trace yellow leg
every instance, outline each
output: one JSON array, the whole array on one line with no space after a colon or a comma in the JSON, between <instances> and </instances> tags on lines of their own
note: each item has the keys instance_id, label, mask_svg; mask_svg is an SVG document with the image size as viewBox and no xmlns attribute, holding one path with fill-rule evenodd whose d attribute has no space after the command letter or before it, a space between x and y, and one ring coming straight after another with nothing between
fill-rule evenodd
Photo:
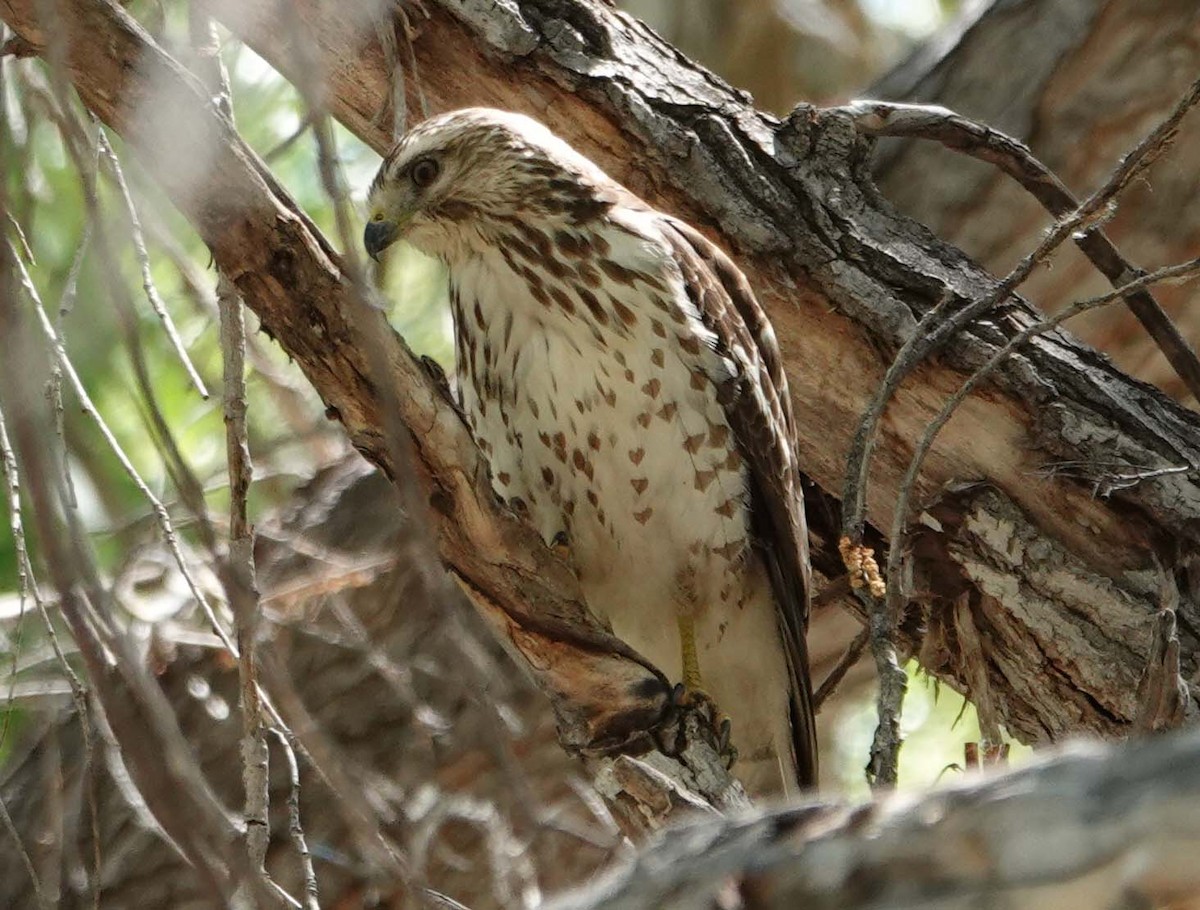
<instances>
[{"instance_id":1,"label":"yellow leg","mask_svg":"<svg viewBox=\"0 0 1200 910\"><path fill-rule=\"evenodd\" d=\"M682 683L675 690L675 697L680 704L702 712L712 730L714 747L725 762L727 768L732 766L737 756L737 751L730 741L731 727L730 719L724 715L703 688L697 652L695 618L688 612L679 612L676 617L681 649Z\"/></svg>"},{"instance_id":2,"label":"yellow leg","mask_svg":"<svg viewBox=\"0 0 1200 910\"><path fill-rule=\"evenodd\" d=\"M677 623L681 649L682 677L683 684L687 689L695 691L702 689L701 678L696 644L694 616L680 612L677 616Z\"/></svg>"}]
</instances>

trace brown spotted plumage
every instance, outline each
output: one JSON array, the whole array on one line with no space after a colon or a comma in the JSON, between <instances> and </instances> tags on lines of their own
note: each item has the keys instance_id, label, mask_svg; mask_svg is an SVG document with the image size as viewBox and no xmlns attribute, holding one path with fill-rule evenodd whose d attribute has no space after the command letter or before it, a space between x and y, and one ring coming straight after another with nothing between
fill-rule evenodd
<instances>
[{"instance_id":1,"label":"brown spotted plumage","mask_svg":"<svg viewBox=\"0 0 1200 910\"><path fill-rule=\"evenodd\" d=\"M455 330L459 397L501 497L524 504L525 513L549 543L565 544L591 608L622 638L674 678L698 668L705 688L732 719L739 773L754 792L777 792L816 782L816 746L805 643L809 582L807 540L786 379L773 333L744 276L719 249L688 225L653 210L536 122L516 114L470 108L434 118L414 128L386 158L371 188L365 243L373 256L400 236L447 264Z\"/></svg>"}]
</instances>

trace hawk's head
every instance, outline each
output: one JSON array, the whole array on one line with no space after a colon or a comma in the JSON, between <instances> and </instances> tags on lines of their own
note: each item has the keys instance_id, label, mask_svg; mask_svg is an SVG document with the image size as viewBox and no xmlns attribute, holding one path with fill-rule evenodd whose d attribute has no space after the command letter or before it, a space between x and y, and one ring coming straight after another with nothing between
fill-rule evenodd
<instances>
[{"instance_id":1,"label":"hawk's head","mask_svg":"<svg viewBox=\"0 0 1200 910\"><path fill-rule=\"evenodd\" d=\"M468 108L433 117L411 130L385 158L368 194L368 221L364 234L365 249L373 258L401 237L426 253L448 259L460 252L491 242L497 231L511 230L515 221L535 220L543 224L560 219L575 226L601 213L616 201L617 186L596 166L539 123L520 114L483 108Z\"/></svg>"}]
</instances>

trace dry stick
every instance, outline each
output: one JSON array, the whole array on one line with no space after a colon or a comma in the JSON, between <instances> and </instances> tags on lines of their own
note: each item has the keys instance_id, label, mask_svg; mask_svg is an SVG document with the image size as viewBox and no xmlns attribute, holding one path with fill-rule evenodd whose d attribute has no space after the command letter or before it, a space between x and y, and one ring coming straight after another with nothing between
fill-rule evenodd
<instances>
[{"instance_id":1,"label":"dry stick","mask_svg":"<svg viewBox=\"0 0 1200 910\"><path fill-rule=\"evenodd\" d=\"M994 165L1026 189L1055 218L1066 217L1078 207L1078 201L1061 181L1018 140L938 106L898 104L869 100L858 100L840 109L854 118L856 126L867 135L925 139L938 142L951 149ZM1128 293L1126 302L1193 396L1200 401L1200 360L1190 344L1151 293L1142 289ZM1116 286L1143 273L1126 261L1099 226L1078 234L1074 239L1077 245L1099 271Z\"/></svg>"},{"instance_id":2,"label":"dry stick","mask_svg":"<svg viewBox=\"0 0 1200 910\"><path fill-rule=\"evenodd\" d=\"M6 497L10 516L10 526L16 551L21 608L21 618L24 614L25 603L33 575L28 569L28 557L21 515L21 507L16 460L8 437L2 411L0 414L0 472L4 475L7 493ZM45 907L53 906L43 891L40 878L2 799L0 799L0 810L6 830L14 842L31 881L38 902ZM4 733L7 734L8 718L12 712L12 689L10 688L8 703L6 707ZM15 683L16 671L16 650L14 649L12 676ZM0 734L0 744L4 740Z\"/></svg>"},{"instance_id":3,"label":"dry stick","mask_svg":"<svg viewBox=\"0 0 1200 910\"><path fill-rule=\"evenodd\" d=\"M165 538L191 594L200 605L214 632L231 655L240 661L240 651L223 627L207 599L199 589L198 585L188 566L173 525L164 505L151 491L134 467L91 400L50 323L36 289L23 265L18 260L17 267L21 283L33 301L43 331L53 349L56 360L70 381L84 411L94 420L119 462L151 505ZM256 683L256 697L266 709L273 722L284 728L286 724ZM227 597L235 610L240 598L238 586L231 584L229 573L221 573ZM268 882L273 889L278 887L272 882ZM293 898L287 897L289 901L296 903Z\"/></svg>"},{"instance_id":4,"label":"dry stick","mask_svg":"<svg viewBox=\"0 0 1200 910\"><path fill-rule=\"evenodd\" d=\"M26 595L32 600L42 619L55 658L68 682L82 732L85 783L92 829L93 851L93 905L98 907L100 880L100 842L94 772L94 745L91 716L85 687L71 666L58 638L57 632L38 586L26 542L19 492L19 476L16 460L2 412L0 412L0 474L4 475L10 522L17 564L18 584L22 600L22 614Z\"/></svg>"},{"instance_id":5,"label":"dry stick","mask_svg":"<svg viewBox=\"0 0 1200 910\"><path fill-rule=\"evenodd\" d=\"M216 619L207 601L200 593L184 561L168 516L160 502L153 496L137 474L87 395L78 377L66 356L65 349L50 324L32 281L23 266L17 261L22 283L34 302L39 320L54 349L53 361L61 365L72 381L85 412L89 412L100 428L119 460L150 502L159 518L162 528L182 573L190 588L207 615L214 629L229 651L236 656L238 652ZM66 90L60 79L56 82L54 77L61 75L63 68L59 45L53 41L50 49L52 81L58 89L58 97L63 100L64 109L67 109ZM266 884L275 898L294 906L301 906L277 885L267 879ZM137 228L136 212L132 210L132 202L119 170L119 163L114 161L116 174L121 184L122 191L127 203L131 206L130 215ZM143 276L147 275L148 263L143 243L138 251L143 267ZM250 887L260 892L263 883L252 875ZM68 138L70 135L69 124L64 125L64 120L58 120ZM72 531L77 533L77 523L71 523ZM152 290L152 284L146 288L149 294ZM111 149L107 149L109 155L114 159ZM251 872L261 874L251 866ZM206 395L201 384L197 387ZM81 627L78 631L88 637ZM108 646L111 650L114 643L110 642ZM98 141L104 141L102 133ZM191 366L184 355L186 365ZM87 563L81 556L82 564ZM94 191L94 171L92 175ZM93 586L97 583L93 578ZM282 725L282 720L277 721Z\"/></svg>"},{"instance_id":6,"label":"dry stick","mask_svg":"<svg viewBox=\"0 0 1200 910\"><path fill-rule=\"evenodd\" d=\"M143 415L173 483L196 518L201 541L210 552L216 552L216 537L205 509L203 488L188 465L161 410L146 362L143 347L136 328L137 314L133 301L111 271L104 271L104 285L124 331L131 362L145 409ZM87 226L88 236L94 233L98 251L105 261L115 261L116 257L102 221L97 186L98 160L103 151L106 160L110 162L109 171L126 201L128 216L135 229L135 245L140 242L144 254L139 217L126 184L121 176L119 161L97 127L97 139L92 143L93 159L89 163L77 146L83 141L71 142L70 135L84 136L85 131L65 98L60 99L61 109L55 108L55 99L48 96L43 99L63 135L64 142L75 162L81 178L88 217ZM60 334L64 308L60 306L56 329ZM56 366L53 379L61 387L61 370ZM143 273L149 268L148 258L143 261Z\"/></svg>"},{"instance_id":7,"label":"dry stick","mask_svg":"<svg viewBox=\"0 0 1200 910\"><path fill-rule=\"evenodd\" d=\"M39 589L26 541L19 492L19 475L15 456L3 418L0 413L0 473L4 474L8 497L10 523L16 558L22 617L27 596L31 597L41 618L54 655L68 683L80 727L83 749L81 784L85 794L92 839L92 869L89 883L93 908L99 909L102 859L97 793L93 721L86 690L67 658ZM58 451L62 457L61 466L65 508L77 508L77 503L65 440L64 413L61 382L62 371L54 361L50 378L49 398L53 409ZM91 231L89 220L74 255L59 302L58 320L59 326L72 307L78 279ZM34 260L18 221L6 210L6 217L14 227L24 247L26 261L32 264ZM0 737L1 744L8 731L11 710L5 712L4 730ZM16 653L14 648L14 683ZM9 137L6 121L5 138ZM9 698L11 708L12 689Z\"/></svg>"},{"instance_id":8,"label":"dry stick","mask_svg":"<svg viewBox=\"0 0 1200 910\"><path fill-rule=\"evenodd\" d=\"M195 312L219 322L219 313L215 294L207 286L207 279L169 227L147 206L135 180L132 187L142 203L140 212L144 229L150 241L174 266L184 286L186 295L193 303ZM247 361L252 371L266 384L290 430L288 437L302 437L311 431L311 403L305 396L305 386L272 361L252 334L247 339Z\"/></svg>"},{"instance_id":9,"label":"dry stick","mask_svg":"<svg viewBox=\"0 0 1200 910\"><path fill-rule=\"evenodd\" d=\"M36 265L36 260L28 241L25 233L17 219L9 212L6 218L8 224L16 235L20 245L21 256L28 265Z\"/></svg>"},{"instance_id":10,"label":"dry stick","mask_svg":"<svg viewBox=\"0 0 1200 910\"><path fill-rule=\"evenodd\" d=\"M4 828L13 841L29 876L38 902L46 910L53 910L54 904L45 893L33 862L21 839L20 834L13 821L4 800L0 797L0 818L3 822Z\"/></svg>"},{"instance_id":11,"label":"dry stick","mask_svg":"<svg viewBox=\"0 0 1200 910\"><path fill-rule=\"evenodd\" d=\"M858 661L870 640L870 628L862 628L846 649L836 664L819 686L813 696L813 702L814 712L819 712L823 704L833 693L851 667Z\"/></svg>"},{"instance_id":12,"label":"dry stick","mask_svg":"<svg viewBox=\"0 0 1200 910\"><path fill-rule=\"evenodd\" d=\"M56 471L48 470L44 455L49 426L38 406L34 380L13 356L0 361L5 376L0 388L15 413L14 440L21 457L32 511L45 564L60 595L60 608L72 631L110 719L118 719L128 735L136 724L138 735L130 737L144 781L158 788L152 794L173 829L172 837L216 895L224 893L225 872L240 879L243 867L216 868L232 828L198 772L159 688L153 684L111 622L112 606L95 568L75 511L64 509L65 492ZM0 244L0 330L26 358L36 357L35 333L27 310L19 305L16 274L24 269L10 245ZM96 604L110 608L99 613Z\"/></svg>"},{"instance_id":13,"label":"dry stick","mask_svg":"<svg viewBox=\"0 0 1200 910\"><path fill-rule=\"evenodd\" d=\"M272 727L270 731L278 740L286 758L289 777L289 794L287 800L289 816L289 832L299 857L305 884L305 910L318 910L318 889L315 871L301 821L300 806L300 781L299 768L291 737L281 729Z\"/></svg>"},{"instance_id":14,"label":"dry stick","mask_svg":"<svg viewBox=\"0 0 1200 910\"><path fill-rule=\"evenodd\" d=\"M945 300L923 318L902 346L886 372L880 387L865 411L852 444L843 494L843 533L856 542L861 541L864 521L867 472L880 419L899 385L925 357L937 350L964 326L1005 299L1074 231L1103 215L1110 201L1127 186L1130 181L1153 162L1173 141L1181 120L1200 98L1199 80L1192 84L1169 115L1124 158L1103 186L1087 199L1068 217L1057 222L1036 249L1024 258L989 294L970 302L961 309L943 319L943 312L951 307L952 299Z\"/></svg>"},{"instance_id":15,"label":"dry stick","mask_svg":"<svg viewBox=\"0 0 1200 910\"><path fill-rule=\"evenodd\" d=\"M242 751L248 850L254 868L264 868L270 832L268 813L268 750L262 718L262 708L257 689L257 634L260 612L253 553L253 534L248 520L247 492L253 477L246 429L245 332L241 302L228 279L222 274L218 279L218 297L223 368L223 402L230 495L229 557L224 568L238 594L232 602L240 647L239 674L243 719Z\"/></svg>"},{"instance_id":16,"label":"dry stick","mask_svg":"<svg viewBox=\"0 0 1200 910\"><path fill-rule=\"evenodd\" d=\"M322 187L334 210L336 227L342 246L342 268L347 274L359 300L365 305L376 306L364 270L356 252L354 232L351 224L349 207L337 163L336 150L329 116L323 102L319 66L313 58L305 69L310 78L296 84L307 108L318 150L318 169ZM402 427L393 419L385 429L393 449L397 473L411 473L412 457L411 446ZM401 878L413 893L419 894L425 888L419 873L405 857L398 870ZM299 23L293 18L290 22L302 54L310 52L310 37L303 34ZM405 505L413 515L423 514L424 503L418 503L410 492L405 498ZM382 366L383 352L375 344L373 352L375 362ZM386 409L394 414L399 413L399 408Z\"/></svg>"},{"instance_id":17,"label":"dry stick","mask_svg":"<svg viewBox=\"0 0 1200 910\"><path fill-rule=\"evenodd\" d=\"M192 362L152 278L150 262L140 221L118 158L114 153L102 129L96 134L99 147L118 186L130 221L130 236L140 268L143 288L150 305L162 323L165 332L192 384L203 398L207 399L209 394L204 383Z\"/></svg>"},{"instance_id":18,"label":"dry stick","mask_svg":"<svg viewBox=\"0 0 1200 910\"><path fill-rule=\"evenodd\" d=\"M323 731L294 687L279 656L268 650L263 656L263 670L282 712L292 718L295 732L285 730L289 742L296 751L303 755L329 791L337 797L334 806L361 853L375 866L373 871L383 876L393 875L410 884L412 873L406 858L386 834L380 820L381 813L377 797L350 771L356 766Z\"/></svg>"},{"instance_id":19,"label":"dry stick","mask_svg":"<svg viewBox=\"0 0 1200 910\"><path fill-rule=\"evenodd\" d=\"M1114 302L1134 291L1141 290L1155 283L1169 280L1190 279L1200 276L1200 257L1188 262L1165 267L1140 277L1106 294L1077 302L1055 316L1030 325L1009 340L950 397L927 426L917 445L898 490L897 501L889 539L892 543L887 564L888 604L890 610L898 610L904 600L898 582L903 539L906 534L906 520L913 491L923 463L936 437L958 406L1022 344L1032 338L1047 333L1076 315ZM1151 470L1145 477L1198 469L1197 464Z\"/></svg>"},{"instance_id":20,"label":"dry stick","mask_svg":"<svg viewBox=\"0 0 1200 910\"><path fill-rule=\"evenodd\" d=\"M76 122L68 123L50 91L33 75L38 71L25 67L21 77L23 95L32 106L41 106L58 128L64 145L75 161L86 191L98 168L99 147L93 136L90 140ZM93 219L89 216L85 222L83 232L67 276L55 320L56 332L64 339L65 318L73 311L79 276L91 238ZM50 381L50 396L54 407L56 436L61 440L65 438L65 415L62 391L62 371L54 361ZM65 444L61 446L62 470L70 507L76 508L78 503L70 467L70 454ZM85 155L85 148L91 152Z\"/></svg>"},{"instance_id":21,"label":"dry stick","mask_svg":"<svg viewBox=\"0 0 1200 910\"><path fill-rule=\"evenodd\" d=\"M62 370L55 360L51 370L51 397L54 410L56 435L59 440L62 459L62 473L69 506L77 509L78 502L70 466L70 455L65 442L65 411L62 387ZM90 217L86 223L66 279L56 315L55 328L60 338L64 338L65 321L73 309L77 293L79 276L92 235L92 222Z\"/></svg>"},{"instance_id":22,"label":"dry stick","mask_svg":"<svg viewBox=\"0 0 1200 910\"><path fill-rule=\"evenodd\" d=\"M413 41L417 33L404 3L402 1L397 7L396 11L401 23L404 38L402 43L409 68L412 74L422 118L427 118L431 115L418 68L418 63L413 45ZM398 91L404 92L404 74L398 65L392 75ZM400 120L393 123L393 138L399 139L407 127L407 120ZM428 20L430 14L419 2L415 4Z\"/></svg>"},{"instance_id":23,"label":"dry stick","mask_svg":"<svg viewBox=\"0 0 1200 910\"><path fill-rule=\"evenodd\" d=\"M382 6L376 12L375 30L377 39L382 50L386 69L391 74L390 87L390 95L386 96L375 117L375 124L381 128L390 105L392 117L392 122L390 131L393 142L398 142L403 135L407 124L407 96L403 68L400 62L395 21L390 7Z\"/></svg>"},{"instance_id":24,"label":"dry stick","mask_svg":"<svg viewBox=\"0 0 1200 910\"><path fill-rule=\"evenodd\" d=\"M405 61L412 74L422 119L429 117L429 106L418 70L418 63L412 41L416 32L404 3L396 3L394 9L389 5L381 5L377 11L375 23L375 34L383 53L386 68L390 76L390 94L381 105L375 119L375 124L380 127L390 106L392 121L390 132L393 142L398 142L405 132L408 124L407 91L404 68L400 58L399 45L404 45ZM398 41L396 31L398 19L404 40ZM420 4L415 4L428 19L429 13Z\"/></svg>"},{"instance_id":25,"label":"dry stick","mask_svg":"<svg viewBox=\"0 0 1200 910\"><path fill-rule=\"evenodd\" d=\"M6 498L10 519L10 530L14 543L16 557L18 581L18 613L14 621L15 631L11 647L11 665L3 721L0 725L0 753L2 753L7 740L13 716L13 706L19 669L19 661L24 635L24 623L32 576L26 569L27 552L22 523L19 484L16 464L8 440L2 411L0 413L0 474L4 478L7 494Z\"/></svg>"},{"instance_id":26,"label":"dry stick","mask_svg":"<svg viewBox=\"0 0 1200 910\"><path fill-rule=\"evenodd\" d=\"M69 358L45 311L41 298L26 269L18 260L16 264L20 282L33 303L39 323L56 359L74 390L82 409L94 422L124 471L151 505L169 548L190 592L200 605L214 631L229 652L236 656L237 648L223 628L190 569L168 512L163 504L140 475L96 407Z\"/></svg>"},{"instance_id":27,"label":"dry stick","mask_svg":"<svg viewBox=\"0 0 1200 910\"><path fill-rule=\"evenodd\" d=\"M1190 86L1168 116L1121 161L1104 185L1068 216L1055 224L1039 246L1024 258L992 291L945 317L953 298L947 297L921 319L888 368L876 394L868 404L851 445L843 494L843 536L855 545L862 541L869 465L881 417L899 385L911 371L970 322L1006 299L1041 263L1077 229L1104 216L1110 201L1169 146L1183 117L1200 99L1200 79ZM895 649L895 633L900 613L899 578L889 578L887 598L864 597L870 620L872 647L880 677L878 704L879 719L867 772L874 785L895 784L900 744L899 721L905 688ZM898 568L902 554L894 538L888 564Z\"/></svg>"},{"instance_id":28,"label":"dry stick","mask_svg":"<svg viewBox=\"0 0 1200 910\"><path fill-rule=\"evenodd\" d=\"M293 784L289 804L293 840L297 845L305 878L305 909L318 910L318 893L314 871L301 824L299 799L300 781L291 732L264 695L259 679L257 639L262 608L255 573L253 530L248 518L247 495L253 473L246 422L247 403L245 373L246 339L243 305L234 285L224 273L219 273L216 293L218 305L223 368L223 403L230 496L229 555L221 563L221 575L234 613L240 650L238 661L243 723L242 753L247 847L252 868L265 871L270 835L269 804L269 752L263 719L265 706L277 725L274 731L284 747ZM214 90L217 109L233 124L231 89L221 57L216 30L210 18L193 2L189 4L189 32L199 63L203 65L202 79ZM282 893L268 875L267 880Z\"/></svg>"}]
</instances>

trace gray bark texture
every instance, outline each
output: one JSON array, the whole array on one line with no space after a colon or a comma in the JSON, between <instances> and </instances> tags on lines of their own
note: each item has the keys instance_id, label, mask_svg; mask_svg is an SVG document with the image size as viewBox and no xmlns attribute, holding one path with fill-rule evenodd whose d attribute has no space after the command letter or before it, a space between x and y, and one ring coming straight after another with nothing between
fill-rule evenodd
<instances>
[{"instance_id":1,"label":"gray bark texture","mask_svg":"<svg viewBox=\"0 0 1200 910\"><path fill-rule=\"evenodd\" d=\"M994 279L918 225L898 216L876 191L869 175L870 149L839 116L801 107L783 122L752 111L734 89L683 61L639 24L601 5L549 2L497 6L450 2L431 5L414 46L418 66L405 82L419 81L434 110L485 102L539 115L644 197L711 231L734 253L768 307L787 360L800 431L802 463L820 492L840 491L850 437L891 353L938 299L975 300L994 287ZM918 536L914 561L915 601L906 625L931 670L960 682L969 677L951 618L965 615L978 626L991 700L1008 729L1027 741L1046 742L1073 730L1115 735L1133 719L1135 687L1148 653L1161 582L1159 567L1180 568L1194 538L1199 489L1187 473L1155 479L1097 499L1096 489L1117 474L1190 463L1198 435L1194 415L1123 376L1103 358L1061 333L1033 341L986 392L972 396L945 430L918 487L930 517ZM867 500L872 524L886 529L909 447L943 396L1033 316L1015 300L973 326L938 360L917 371L889 410ZM390 142L380 119L390 80L374 41L327 4L312 0L297 5L310 33L320 36L331 87L331 107L346 124L381 150ZM269 3L217 7L229 25L286 74L297 76ZM828 551L837 530L819 501L811 521ZM1185 667L1192 672L1195 622L1183 617ZM967 595L966 614L949 608ZM461 78L467 60L473 79Z\"/></svg>"},{"instance_id":2,"label":"gray bark texture","mask_svg":"<svg viewBox=\"0 0 1200 910\"><path fill-rule=\"evenodd\" d=\"M656 675L589 620L565 571L491 498L462 425L400 342L352 294L342 257L317 233L238 138L212 118L203 93L109 0L63 0L60 23L44 23L34 0L0 0L0 18L37 50L63 25L69 74L87 105L118 130L205 240L246 301L322 395L357 447L429 508L439 552L478 612L468 614L436 573L423 575L411 527L394 573L339 592L340 611L288 593L306 573L299 556L260 556L260 588L282 606L271 646L279 669L264 678L321 772L303 791L327 906L411 906L412 895L444 890L473 907L509 906L582 877L622 852L619 835L648 804L633 796L651 773L621 760L594 764L617 747L649 748L638 736L660 705L645 687ZM782 121L751 109L745 97L687 61L636 21L591 0L426 0L401 88L416 111L418 83L433 110L484 103L537 115L643 197L702 228L733 253L768 308L785 354L808 477L817 569L831 585L838 575L838 503L850 438L891 356L935 303L982 298L997 281L965 255L893 209L871 182L871 147L841 114L803 107ZM1035 339L962 408L942 435L917 488L922 510L910 557L914 596L902 624L903 644L1022 740L1042 744L1079 731L1119 738L1145 719L1138 681L1162 652L1155 639L1164 586L1176 594L1182 674L1195 673L1200 620L1190 587L1200 490L1186 470L1122 485L1115 476L1191 464L1200 434L1198 417L1061 332ZM936 846L994 834L997 853L974 869L1045 880L1040 867L1000 861L1019 848L1045 859L1017 821L991 829L935 827L988 805L1007 812L1006 792L1051 793L1080 772L1052 820L1086 830L1096 799L1114 816L1112 845L1141 834L1134 808L1164 806L1153 784L1165 755L1180 775L1158 781L1190 799L1193 740L1180 739L1132 756L1069 761L912 808L812 809L693 828L660 882L678 881L716 857L725 836L743 837L744 853L696 878L695 906L790 906L789 894L825 906L978 907L989 886L943 877L895 893L912 875L903 859L882 859L887 843ZM329 111L380 152L388 146L394 81L378 30L403 28L389 7L353 8L337 0L211 0L212 11L290 79L324 78ZM87 906L88 820L80 801L78 729L67 718L48 727L1 785L17 826L68 906ZM964 331L947 352L914 372L888 411L867 497L870 524L886 529L912 444L947 393L1035 315L1014 299ZM208 906L203 888L133 808L113 749L98 782L107 906ZM155 668L214 788L227 806L239 806L238 723L216 724L196 678L233 703L237 673L210 653L168 646ZM1137 879L1141 855L1117 849L1109 901L1055 906L1129 906L1167 894ZM551 738L557 735L618 783L615 818L589 798ZM833 602L814 616L816 652L834 656L857 625ZM359 478L308 496L297 526L314 535ZM658 874L644 858L605 887L644 887L613 906L673 906L638 876ZM201 110L182 136L137 119L168 96L172 111ZM387 526L379 493L345 501L352 527ZM0 897L15 906L33 906L21 865L5 858ZM199 184L172 169L190 143L215 149ZM268 860L275 879L290 888L284 816ZM823 866L802 845L824 834L846 863ZM59 832L47 807L69 795L78 814ZM1068 878L1099 863L1081 853L1055 866ZM758 892L733 873L750 865L770 871ZM897 837L869 853L875 819ZM550 710L504 655L514 656L555 708ZM1046 821L1045 801L1027 801L1031 828ZM787 873L797 854L814 869L812 880ZM286 781L274 781L272 812L286 805ZM383 534L353 552L395 546ZM508 647L496 652L485 627ZM916 169L910 186L933 176Z\"/></svg>"},{"instance_id":3,"label":"gray bark texture","mask_svg":"<svg viewBox=\"0 0 1200 910\"><path fill-rule=\"evenodd\" d=\"M866 92L874 98L941 105L1021 140L1080 197L1098 187L1116 163L1169 108L1197 74L1196 42L1200 39L1200 8L1187 0L1011 0L982 5L956 32L926 46ZM881 142L873 171L880 188L903 212L920 221L1000 275L1036 244L1050 220L1032 198L993 168L927 143ZM1177 203L1196 194L1200 119L1183 122L1174 150L1131 186L1105 230L1130 261L1147 270L1195 257L1200 227L1193 209ZM1071 327L1128 372L1191 401L1164 358L1124 307L1112 307L1080 317ZM1023 291L1037 307L1053 312L1074 300L1107 291L1104 280L1074 247L1067 247L1049 268L1038 270ZM1200 314L1193 305L1194 286L1161 287L1156 294L1186 337L1200 339Z\"/></svg>"}]
</instances>

